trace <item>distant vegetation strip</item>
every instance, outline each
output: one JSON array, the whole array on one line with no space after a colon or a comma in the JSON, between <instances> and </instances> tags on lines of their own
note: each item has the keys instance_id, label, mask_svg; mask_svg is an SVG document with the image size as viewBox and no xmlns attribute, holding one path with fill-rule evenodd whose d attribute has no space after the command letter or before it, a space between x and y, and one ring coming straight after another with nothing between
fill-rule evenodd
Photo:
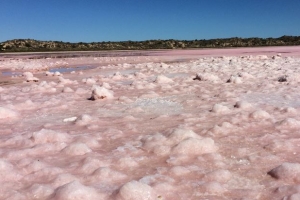
<instances>
[{"instance_id":1,"label":"distant vegetation strip","mask_svg":"<svg viewBox=\"0 0 300 200\"><path fill-rule=\"evenodd\" d=\"M240 47L249 47L272 46L291 46L300 45L300 36L283 36L278 38L239 38L237 37L221 39L197 40L176 40L172 39L166 40L157 40L135 41L127 41L113 42L109 41L105 42L96 42L86 43L84 42L74 43L58 41L41 41L30 39L17 39L5 41L0 43L0 53L9 52L38 52L61 51L89 51L112 50L136 50L159 49L177 49L200 48L217 48Z\"/></svg>"}]
</instances>

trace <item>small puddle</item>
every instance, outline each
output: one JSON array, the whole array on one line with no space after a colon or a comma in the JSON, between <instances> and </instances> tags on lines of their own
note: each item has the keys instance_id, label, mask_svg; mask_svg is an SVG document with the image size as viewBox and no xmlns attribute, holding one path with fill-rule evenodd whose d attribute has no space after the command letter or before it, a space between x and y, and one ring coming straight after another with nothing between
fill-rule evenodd
<instances>
[{"instance_id":1,"label":"small puddle","mask_svg":"<svg viewBox=\"0 0 300 200\"><path fill-rule=\"evenodd\" d=\"M77 67L64 67L52 68L48 71L51 72L55 73L54 72L66 73L74 71L86 70L91 69L97 68L94 66L79 66Z\"/></svg>"},{"instance_id":2,"label":"small puddle","mask_svg":"<svg viewBox=\"0 0 300 200\"><path fill-rule=\"evenodd\" d=\"M22 72L18 72L8 71L4 71L0 74L2 74L2 76L18 76L24 74Z\"/></svg>"}]
</instances>

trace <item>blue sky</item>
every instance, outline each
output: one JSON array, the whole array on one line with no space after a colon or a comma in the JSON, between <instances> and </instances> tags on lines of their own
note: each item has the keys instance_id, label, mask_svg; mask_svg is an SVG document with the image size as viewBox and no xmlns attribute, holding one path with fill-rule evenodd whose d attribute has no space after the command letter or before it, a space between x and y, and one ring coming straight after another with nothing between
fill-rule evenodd
<instances>
[{"instance_id":1,"label":"blue sky","mask_svg":"<svg viewBox=\"0 0 300 200\"><path fill-rule=\"evenodd\" d=\"M70 42L130 41L139 41L153 39L184 39L188 40L237 37L279 37L283 35L289 35L300 36L300 0L0 0L0 17L1 21L0 26L0 41L4 41L12 39L22 39L53 40Z\"/></svg>"}]
</instances>

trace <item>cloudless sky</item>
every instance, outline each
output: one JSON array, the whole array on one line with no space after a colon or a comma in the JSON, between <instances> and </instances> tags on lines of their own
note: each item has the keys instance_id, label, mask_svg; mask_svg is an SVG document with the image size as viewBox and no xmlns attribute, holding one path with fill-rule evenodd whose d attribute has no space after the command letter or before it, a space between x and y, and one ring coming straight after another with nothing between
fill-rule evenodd
<instances>
[{"instance_id":1,"label":"cloudless sky","mask_svg":"<svg viewBox=\"0 0 300 200\"><path fill-rule=\"evenodd\" d=\"M0 0L0 42L12 39L24 39L51 40L71 42L128 41L126 40L138 41L154 39L175 39L186 40L219 38L240 37L278 37L286 35L300 36L300 0Z\"/></svg>"}]
</instances>

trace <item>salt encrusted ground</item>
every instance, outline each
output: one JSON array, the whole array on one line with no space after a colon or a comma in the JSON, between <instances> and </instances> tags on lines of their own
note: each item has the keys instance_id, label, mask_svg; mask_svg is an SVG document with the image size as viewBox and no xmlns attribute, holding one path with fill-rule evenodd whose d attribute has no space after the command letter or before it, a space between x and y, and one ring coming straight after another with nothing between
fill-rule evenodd
<instances>
[{"instance_id":1,"label":"salt encrusted ground","mask_svg":"<svg viewBox=\"0 0 300 200\"><path fill-rule=\"evenodd\" d=\"M299 199L300 195L300 114L300 56L300 47L211 50L163 51L159 54L138 57L74 58L59 59L19 60L1 59L0 68L4 74L0 75L0 199L20 200L25 199L112 199L127 200L156 199ZM52 69L64 66L64 69Z\"/></svg>"}]
</instances>

